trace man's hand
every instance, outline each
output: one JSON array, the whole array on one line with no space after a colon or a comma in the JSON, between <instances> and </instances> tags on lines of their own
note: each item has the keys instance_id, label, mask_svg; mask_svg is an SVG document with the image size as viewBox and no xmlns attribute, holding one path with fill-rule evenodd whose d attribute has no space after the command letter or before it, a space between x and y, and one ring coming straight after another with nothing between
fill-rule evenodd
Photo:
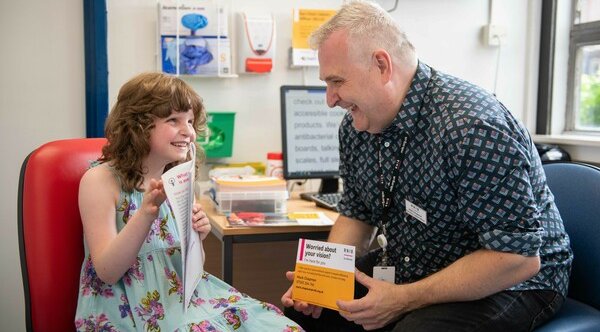
<instances>
[{"instance_id":1,"label":"man's hand","mask_svg":"<svg viewBox=\"0 0 600 332\"><path fill-rule=\"evenodd\" d=\"M409 310L408 300L405 293L404 295L399 294L402 289L402 286L374 279L357 270L355 274L356 281L365 286L368 290L367 295L360 299L348 301L337 300L337 305L341 309L340 315L346 319L362 326L366 330L371 330L383 327L396 319L403 313Z\"/></svg>"},{"instance_id":2,"label":"man's hand","mask_svg":"<svg viewBox=\"0 0 600 332\"><path fill-rule=\"evenodd\" d=\"M316 306L305 302L295 301L292 298L292 285L284 294L281 299L282 304L286 307L290 307L293 306L296 311L300 311L306 315L310 315L315 319L320 317L322 311L322 307ZM285 273L288 280L293 282L294 278L294 272L289 271Z\"/></svg>"}]
</instances>

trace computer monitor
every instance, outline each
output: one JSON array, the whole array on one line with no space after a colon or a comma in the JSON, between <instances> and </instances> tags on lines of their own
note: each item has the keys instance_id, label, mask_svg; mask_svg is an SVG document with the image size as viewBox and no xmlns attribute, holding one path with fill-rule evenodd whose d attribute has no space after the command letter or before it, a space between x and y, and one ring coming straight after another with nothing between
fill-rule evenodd
<instances>
[{"instance_id":1,"label":"computer monitor","mask_svg":"<svg viewBox=\"0 0 600 332\"><path fill-rule=\"evenodd\" d=\"M284 179L322 179L319 192L324 193L337 192L339 179L339 149L338 130L342 119L346 111L340 107L328 108L326 100L326 88L322 86L294 86L286 85L280 88L281 107L283 162Z\"/></svg>"}]
</instances>

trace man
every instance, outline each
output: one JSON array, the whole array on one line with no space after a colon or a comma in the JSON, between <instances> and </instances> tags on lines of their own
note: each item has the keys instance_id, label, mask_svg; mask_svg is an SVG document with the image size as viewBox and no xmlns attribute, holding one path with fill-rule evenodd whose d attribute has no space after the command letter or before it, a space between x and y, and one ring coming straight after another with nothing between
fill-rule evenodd
<instances>
[{"instance_id":1,"label":"man","mask_svg":"<svg viewBox=\"0 0 600 332\"><path fill-rule=\"evenodd\" d=\"M281 297L288 315L309 331L358 331L378 329L401 331L528 331L552 317L564 300L572 258L568 237L547 185L541 163L528 132L493 95L470 83L437 71L418 60L414 48L387 12L372 3L357 1L342 6L339 12L313 34L311 40L318 49L320 77L327 85L327 102L330 107L339 106L349 110L340 127L340 173L344 183L343 198L339 205L339 216L327 241L352 245L365 256L357 262L356 282L363 286L352 301L338 301L341 313L291 300L291 288ZM376 231L384 250L366 254ZM396 269L391 281L385 281L381 267ZM293 281L293 273L288 271L287 278Z\"/></svg>"}]
</instances>

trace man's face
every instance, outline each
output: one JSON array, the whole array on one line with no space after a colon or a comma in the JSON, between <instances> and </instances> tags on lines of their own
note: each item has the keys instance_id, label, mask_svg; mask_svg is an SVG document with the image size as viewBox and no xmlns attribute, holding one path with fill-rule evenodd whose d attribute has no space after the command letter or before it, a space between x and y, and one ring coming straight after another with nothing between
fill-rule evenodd
<instances>
[{"instance_id":1,"label":"man's face","mask_svg":"<svg viewBox=\"0 0 600 332\"><path fill-rule=\"evenodd\" d=\"M378 74L379 72L372 59L360 59L359 55L351 54L352 50L348 42L347 33L343 31L335 31L319 47L318 54L320 69L320 79L326 82L327 88L327 102L329 107L339 106L349 111L353 119L353 126L359 131L366 131L372 133L382 132L386 125L383 121L380 106L381 97L384 92L382 84Z\"/></svg>"}]
</instances>

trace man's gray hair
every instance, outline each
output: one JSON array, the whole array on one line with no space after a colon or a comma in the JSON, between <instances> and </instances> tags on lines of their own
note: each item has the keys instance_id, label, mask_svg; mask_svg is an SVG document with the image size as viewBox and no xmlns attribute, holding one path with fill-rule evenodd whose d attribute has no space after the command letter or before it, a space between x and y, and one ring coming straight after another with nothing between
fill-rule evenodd
<instances>
[{"instance_id":1,"label":"man's gray hair","mask_svg":"<svg viewBox=\"0 0 600 332\"><path fill-rule=\"evenodd\" d=\"M409 42L405 34L388 12L381 8L378 4L368 1L357 0L343 5L339 11L329 20L312 33L309 39L310 46L317 50L325 40L329 38L332 33L343 30L347 31L349 38L349 45L354 55L359 55L363 52L371 52L377 48L383 48L395 59L402 62L407 61L412 62L415 52L413 45Z\"/></svg>"}]
</instances>

